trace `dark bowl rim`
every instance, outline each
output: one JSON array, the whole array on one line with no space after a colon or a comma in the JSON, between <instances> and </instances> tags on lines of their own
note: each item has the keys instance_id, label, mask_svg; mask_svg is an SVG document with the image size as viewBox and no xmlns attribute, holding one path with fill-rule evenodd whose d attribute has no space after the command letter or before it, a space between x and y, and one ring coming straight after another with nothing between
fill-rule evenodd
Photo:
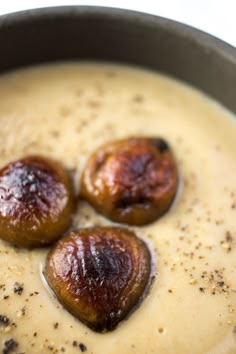
<instances>
[{"instance_id":1,"label":"dark bowl rim","mask_svg":"<svg viewBox=\"0 0 236 354\"><path fill-rule=\"evenodd\" d=\"M0 32L2 27L6 27L42 18L42 17L46 19L61 17L90 15L103 16L110 18L118 18L132 22L133 21L143 23L147 26L150 26L155 23L171 32L175 31L181 36L194 42L203 47L206 51L211 50L217 55L217 53L236 65L236 48L223 40L216 37L192 26L170 19L156 15L133 10L103 6L83 5L64 5L60 6L53 6L30 9L0 15Z\"/></svg>"}]
</instances>

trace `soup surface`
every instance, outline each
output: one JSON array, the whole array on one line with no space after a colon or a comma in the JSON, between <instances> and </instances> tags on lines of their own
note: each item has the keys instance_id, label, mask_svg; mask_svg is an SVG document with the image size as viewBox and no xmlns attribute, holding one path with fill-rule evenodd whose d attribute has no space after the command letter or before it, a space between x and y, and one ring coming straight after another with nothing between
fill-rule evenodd
<instances>
[{"instance_id":1,"label":"soup surface","mask_svg":"<svg viewBox=\"0 0 236 354\"><path fill-rule=\"evenodd\" d=\"M236 122L227 111L207 97L180 83L158 74L127 67L104 64L82 63L63 63L32 68L3 75L0 80L0 166L24 156L37 153L57 159L72 172L77 193L82 169L90 154L103 143L128 136L160 136L167 140L172 148L178 164L181 181L178 194L172 208L160 219L145 227L133 228L141 238L147 242L153 255L155 279L149 293L138 309L112 332L104 334L95 333L63 309L47 286L42 273L48 248L31 250L17 249L0 240L0 315L8 318L0 322L0 347L4 348L4 343L12 338L18 345L14 352L29 354L47 353L130 354L236 354L236 189ZM86 202L80 202L74 219L73 228L100 225L111 225L110 221L99 215Z\"/></svg>"}]
</instances>

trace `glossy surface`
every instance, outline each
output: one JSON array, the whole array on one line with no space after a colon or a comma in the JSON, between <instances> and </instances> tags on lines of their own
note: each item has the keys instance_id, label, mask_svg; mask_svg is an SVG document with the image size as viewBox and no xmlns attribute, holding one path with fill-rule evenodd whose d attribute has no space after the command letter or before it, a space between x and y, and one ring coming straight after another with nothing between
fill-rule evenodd
<instances>
[{"instance_id":1,"label":"glossy surface","mask_svg":"<svg viewBox=\"0 0 236 354\"><path fill-rule=\"evenodd\" d=\"M158 138L131 137L126 139L109 143L99 148L90 158L85 168L82 178L81 194L86 199L99 211L111 220L132 225L144 225L153 221L164 214L170 207L176 193L178 184L178 177L176 164L172 153L166 141Z\"/></svg>"},{"instance_id":2,"label":"glossy surface","mask_svg":"<svg viewBox=\"0 0 236 354\"><path fill-rule=\"evenodd\" d=\"M99 332L113 330L121 320L125 318L127 315L141 299L150 279L151 265L151 256L145 243L137 238L134 233L126 229L107 227L92 228L84 229L71 233L58 243L50 252L47 258L45 269L45 276L49 285L55 293L60 302L73 314L92 329Z\"/></svg>"},{"instance_id":3,"label":"glossy surface","mask_svg":"<svg viewBox=\"0 0 236 354\"><path fill-rule=\"evenodd\" d=\"M38 156L30 156L11 163L1 169L0 174L0 237L5 240L19 246L29 247L40 246L51 243L62 235L70 225L74 204L74 200L72 183L68 174L59 164L53 160Z\"/></svg>"},{"instance_id":4,"label":"glossy surface","mask_svg":"<svg viewBox=\"0 0 236 354\"><path fill-rule=\"evenodd\" d=\"M19 345L17 349L18 353L43 354L61 353L78 354L80 342L86 346L86 354L213 354L236 354L236 336L234 329L236 322L236 229L235 220L236 186L235 182L236 170L236 128L235 117L204 95L176 81L155 73L128 67L94 63L62 63L31 68L5 75L0 80L0 127L1 137L0 152L1 166L21 157L39 153L59 161L68 169L73 171L75 185L79 186L80 174L87 160L96 149L110 141L124 139L131 136L161 136L168 142L173 150L178 167L181 183L179 194L169 211L156 222L134 230L144 242L150 244L154 261L158 260L156 277L149 292L137 310L113 331L101 334L91 330L63 307L46 285L42 272L49 249L41 248L30 250L16 249L0 239L0 315L9 317L10 326L0 326L0 346L12 337ZM99 226L112 226L112 222L98 213L87 202L80 202L73 218L72 229ZM24 288L21 295L14 292L16 281ZM230 248L228 239L227 232L231 235Z\"/></svg>"}]
</instances>

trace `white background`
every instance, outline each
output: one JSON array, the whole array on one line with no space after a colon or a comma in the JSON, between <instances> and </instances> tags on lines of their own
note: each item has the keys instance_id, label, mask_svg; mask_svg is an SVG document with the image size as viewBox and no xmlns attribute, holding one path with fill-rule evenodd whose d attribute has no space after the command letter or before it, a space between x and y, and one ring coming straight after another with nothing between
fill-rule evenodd
<instances>
[{"instance_id":1,"label":"white background","mask_svg":"<svg viewBox=\"0 0 236 354\"><path fill-rule=\"evenodd\" d=\"M214 35L228 42L236 47L236 0L89 0L87 1L73 0L0 0L0 14L5 14L11 12L27 9L42 7L61 5L96 5L116 7L131 9L159 15L165 17L169 18L191 25Z\"/></svg>"}]
</instances>

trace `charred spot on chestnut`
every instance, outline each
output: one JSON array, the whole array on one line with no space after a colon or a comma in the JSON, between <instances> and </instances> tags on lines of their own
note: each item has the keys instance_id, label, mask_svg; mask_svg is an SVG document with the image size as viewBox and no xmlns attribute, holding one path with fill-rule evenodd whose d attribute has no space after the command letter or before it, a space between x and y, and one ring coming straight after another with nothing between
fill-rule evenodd
<instances>
[{"instance_id":1,"label":"charred spot on chestnut","mask_svg":"<svg viewBox=\"0 0 236 354\"><path fill-rule=\"evenodd\" d=\"M176 194L178 183L178 172L174 157L166 141L158 138L133 137L106 144L98 149L89 159L82 176L81 187L81 195L85 199L98 211L107 217L114 221L134 225L143 225L152 222L161 216L169 209Z\"/></svg>"},{"instance_id":2,"label":"charred spot on chestnut","mask_svg":"<svg viewBox=\"0 0 236 354\"><path fill-rule=\"evenodd\" d=\"M151 262L151 258L150 253L145 243L138 238L134 233L126 229L111 227L97 227L84 229L71 233L55 245L48 255L46 262L44 273L46 280L58 299L66 309L90 328L98 332L103 332L113 330L121 320L123 320L136 306L141 300L150 284Z\"/></svg>"},{"instance_id":3,"label":"charred spot on chestnut","mask_svg":"<svg viewBox=\"0 0 236 354\"><path fill-rule=\"evenodd\" d=\"M71 214L74 208L74 195L72 182L68 174L56 161L46 158L38 156L30 156L11 163L0 170L0 238L18 246L29 247L43 246L52 242L58 238L69 227L71 220Z\"/></svg>"}]
</instances>

